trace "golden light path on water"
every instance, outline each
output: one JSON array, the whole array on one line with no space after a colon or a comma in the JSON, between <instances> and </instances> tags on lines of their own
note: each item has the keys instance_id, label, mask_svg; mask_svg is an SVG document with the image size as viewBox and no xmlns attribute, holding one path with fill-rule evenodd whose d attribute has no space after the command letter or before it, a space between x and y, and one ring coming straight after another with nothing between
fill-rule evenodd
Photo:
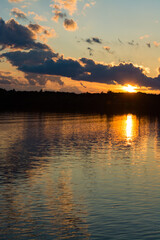
<instances>
[{"instance_id":1,"label":"golden light path on water","mask_svg":"<svg viewBox=\"0 0 160 240\"><path fill-rule=\"evenodd\" d=\"M129 114L128 116L127 114L126 127L126 131L127 143L130 144L131 144L132 138L133 123L133 119L131 114Z\"/></svg>"}]
</instances>

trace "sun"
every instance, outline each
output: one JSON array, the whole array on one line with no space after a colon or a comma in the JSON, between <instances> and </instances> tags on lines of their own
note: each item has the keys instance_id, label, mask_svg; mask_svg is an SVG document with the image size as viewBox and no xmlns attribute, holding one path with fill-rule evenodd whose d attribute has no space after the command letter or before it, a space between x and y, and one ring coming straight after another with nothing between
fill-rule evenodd
<instances>
[{"instance_id":1,"label":"sun","mask_svg":"<svg viewBox=\"0 0 160 240\"><path fill-rule=\"evenodd\" d=\"M137 88L138 87L133 86L128 84L127 86L123 86L123 90L131 93L135 93Z\"/></svg>"}]
</instances>

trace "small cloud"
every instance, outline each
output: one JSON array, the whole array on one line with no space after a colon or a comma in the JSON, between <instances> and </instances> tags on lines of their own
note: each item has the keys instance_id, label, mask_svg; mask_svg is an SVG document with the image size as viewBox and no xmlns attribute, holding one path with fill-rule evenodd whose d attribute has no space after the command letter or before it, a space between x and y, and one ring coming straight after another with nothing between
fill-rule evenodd
<instances>
[{"instance_id":1,"label":"small cloud","mask_svg":"<svg viewBox=\"0 0 160 240\"><path fill-rule=\"evenodd\" d=\"M65 85L64 84L64 83L59 76L51 76L46 74L42 75L44 74L29 73L25 73L25 77L28 81L30 85L37 85L38 82L38 85L42 85L41 86L46 84L48 81L57 83L61 86Z\"/></svg>"},{"instance_id":2,"label":"small cloud","mask_svg":"<svg viewBox=\"0 0 160 240\"><path fill-rule=\"evenodd\" d=\"M92 56L93 56L93 51L95 51L91 48L90 47L86 48L89 50L89 55Z\"/></svg>"},{"instance_id":3,"label":"small cloud","mask_svg":"<svg viewBox=\"0 0 160 240\"><path fill-rule=\"evenodd\" d=\"M100 38L96 37L91 37L93 38L89 38L85 40L86 42L90 44L95 43L102 44L102 40Z\"/></svg>"},{"instance_id":4,"label":"small cloud","mask_svg":"<svg viewBox=\"0 0 160 240\"><path fill-rule=\"evenodd\" d=\"M134 40L130 41L132 42L128 42L129 45L134 46Z\"/></svg>"},{"instance_id":5,"label":"small cloud","mask_svg":"<svg viewBox=\"0 0 160 240\"><path fill-rule=\"evenodd\" d=\"M87 88L84 84L80 82L80 84L83 88Z\"/></svg>"},{"instance_id":6,"label":"small cloud","mask_svg":"<svg viewBox=\"0 0 160 240\"><path fill-rule=\"evenodd\" d=\"M139 44L134 42L134 40L133 40L129 42L128 41L128 45L133 46L138 46Z\"/></svg>"},{"instance_id":7,"label":"small cloud","mask_svg":"<svg viewBox=\"0 0 160 240\"><path fill-rule=\"evenodd\" d=\"M67 19L67 17L64 21L64 28L68 31L75 31L78 27L76 22L72 19Z\"/></svg>"},{"instance_id":8,"label":"small cloud","mask_svg":"<svg viewBox=\"0 0 160 240\"><path fill-rule=\"evenodd\" d=\"M114 52L110 50L112 49L108 46L104 46L103 49L107 51L108 53L113 54Z\"/></svg>"},{"instance_id":9,"label":"small cloud","mask_svg":"<svg viewBox=\"0 0 160 240\"><path fill-rule=\"evenodd\" d=\"M47 42L47 39L53 37L57 36L56 35L55 30L48 27L48 29L47 29L44 27L38 24L34 24L30 23L28 26L29 29L35 34L37 34L37 39L39 35L39 37L43 42Z\"/></svg>"},{"instance_id":10,"label":"small cloud","mask_svg":"<svg viewBox=\"0 0 160 240\"><path fill-rule=\"evenodd\" d=\"M25 13L21 10L17 8L13 8L11 11L11 13L15 18L20 19L27 20L27 14Z\"/></svg>"},{"instance_id":11,"label":"small cloud","mask_svg":"<svg viewBox=\"0 0 160 240\"><path fill-rule=\"evenodd\" d=\"M32 18L36 21L40 21L45 22L47 21L46 17L42 16L39 15L32 11L33 12L29 11L28 10L28 15L33 15L34 17Z\"/></svg>"},{"instance_id":12,"label":"small cloud","mask_svg":"<svg viewBox=\"0 0 160 240\"><path fill-rule=\"evenodd\" d=\"M34 24L30 23L28 26L30 30L31 29L33 31L38 33L43 31L43 27L38 24Z\"/></svg>"},{"instance_id":13,"label":"small cloud","mask_svg":"<svg viewBox=\"0 0 160 240\"><path fill-rule=\"evenodd\" d=\"M85 11L85 9L90 7L90 4L88 3L86 3L83 8Z\"/></svg>"},{"instance_id":14,"label":"small cloud","mask_svg":"<svg viewBox=\"0 0 160 240\"><path fill-rule=\"evenodd\" d=\"M92 2L90 3L86 3L83 8L84 11L86 8L90 8L96 4L96 2Z\"/></svg>"},{"instance_id":15,"label":"small cloud","mask_svg":"<svg viewBox=\"0 0 160 240\"><path fill-rule=\"evenodd\" d=\"M24 1L25 0L8 0L8 2L13 3L20 3Z\"/></svg>"},{"instance_id":16,"label":"small cloud","mask_svg":"<svg viewBox=\"0 0 160 240\"><path fill-rule=\"evenodd\" d=\"M56 4L50 4L50 8L51 7L55 8L55 5L57 9L64 9L68 11L70 15L74 15L73 14L77 9L77 0L54 0L54 3Z\"/></svg>"},{"instance_id":17,"label":"small cloud","mask_svg":"<svg viewBox=\"0 0 160 240\"><path fill-rule=\"evenodd\" d=\"M92 39L94 43L95 42L101 44L102 44L102 42L99 38L95 37L97 38L93 37Z\"/></svg>"},{"instance_id":18,"label":"small cloud","mask_svg":"<svg viewBox=\"0 0 160 240\"><path fill-rule=\"evenodd\" d=\"M36 13L32 11L28 11L28 15L36 15Z\"/></svg>"},{"instance_id":19,"label":"small cloud","mask_svg":"<svg viewBox=\"0 0 160 240\"><path fill-rule=\"evenodd\" d=\"M155 41L152 43L156 46L154 47L159 47L160 43L159 41L159 43L156 41Z\"/></svg>"},{"instance_id":20,"label":"small cloud","mask_svg":"<svg viewBox=\"0 0 160 240\"><path fill-rule=\"evenodd\" d=\"M151 44L150 43L146 43L147 47L150 48L151 48Z\"/></svg>"},{"instance_id":21,"label":"small cloud","mask_svg":"<svg viewBox=\"0 0 160 240\"><path fill-rule=\"evenodd\" d=\"M55 10L53 11L55 15L54 16L53 18L52 16L52 20L55 20L53 21L58 22L59 18L63 19L63 18L67 17L66 13L62 13L62 12L58 10Z\"/></svg>"},{"instance_id":22,"label":"small cloud","mask_svg":"<svg viewBox=\"0 0 160 240\"><path fill-rule=\"evenodd\" d=\"M27 5L22 5L21 8L27 8Z\"/></svg>"},{"instance_id":23,"label":"small cloud","mask_svg":"<svg viewBox=\"0 0 160 240\"><path fill-rule=\"evenodd\" d=\"M142 36L138 39L142 40L146 38L149 38L151 36L149 35L146 35Z\"/></svg>"},{"instance_id":24,"label":"small cloud","mask_svg":"<svg viewBox=\"0 0 160 240\"><path fill-rule=\"evenodd\" d=\"M37 14L36 14L34 18L35 21L39 21L46 22L48 20L46 18Z\"/></svg>"},{"instance_id":25,"label":"small cloud","mask_svg":"<svg viewBox=\"0 0 160 240\"><path fill-rule=\"evenodd\" d=\"M92 44L93 43L92 39L89 38L85 40L86 42Z\"/></svg>"},{"instance_id":26,"label":"small cloud","mask_svg":"<svg viewBox=\"0 0 160 240\"><path fill-rule=\"evenodd\" d=\"M56 21L54 22L58 22L59 18L63 19L63 18L67 17L67 14L62 12L58 5L54 4L52 4L49 6L54 8L54 10L52 12L55 14L54 17L53 16L51 20Z\"/></svg>"},{"instance_id":27,"label":"small cloud","mask_svg":"<svg viewBox=\"0 0 160 240\"><path fill-rule=\"evenodd\" d=\"M60 88L59 91L64 92L77 93L78 94L82 93L78 87L74 86L64 85L64 87Z\"/></svg>"},{"instance_id":28,"label":"small cloud","mask_svg":"<svg viewBox=\"0 0 160 240\"><path fill-rule=\"evenodd\" d=\"M118 40L120 44L124 44L119 38L118 39Z\"/></svg>"},{"instance_id":29,"label":"small cloud","mask_svg":"<svg viewBox=\"0 0 160 240\"><path fill-rule=\"evenodd\" d=\"M11 85L12 83L17 84L18 83L17 79L13 76L11 72L0 71L0 87L2 87L4 85Z\"/></svg>"},{"instance_id":30,"label":"small cloud","mask_svg":"<svg viewBox=\"0 0 160 240\"><path fill-rule=\"evenodd\" d=\"M107 51L109 52L110 51L110 47L108 46L104 46L103 48Z\"/></svg>"}]
</instances>

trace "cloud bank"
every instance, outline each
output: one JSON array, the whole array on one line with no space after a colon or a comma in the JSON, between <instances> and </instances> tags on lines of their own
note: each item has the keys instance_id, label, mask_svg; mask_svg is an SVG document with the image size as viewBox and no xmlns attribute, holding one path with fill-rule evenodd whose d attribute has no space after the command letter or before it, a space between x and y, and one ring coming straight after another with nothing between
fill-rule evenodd
<instances>
[{"instance_id":1,"label":"cloud bank","mask_svg":"<svg viewBox=\"0 0 160 240\"><path fill-rule=\"evenodd\" d=\"M122 63L116 66L108 65L96 62L90 59L86 58L82 58L78 60L72 59L66 59L58 54L56 54L51 51L46 51L42 50L38 52L36 50L32 50L28 52L17 52L3 53L0 57L5 57L12 65L17 67L18 69L26 74L34 74L55 76L72 78L72 80L94 82L98 83L113 84L121 84L119 85L131 84L136 85L142 87L147 87L154 90L160 89L160 75L155 78L147 77L144 68L134 66L132 63Z\"/></svg>"},{"instance_id":2,"label":"cloud bank","mask_svg":"<svg viewBox=\"0 0 160 240\"><path fill-rule=\"evenodd\" d=\"M35 24L29 24L28 26L24 26L12 19L6 22L2 19L0 19L0 41L1 49L11 49L11 51L1 53L0 58L5 59L13 66L24 73L25 77L31 85L39 84L40 85L44 85L48 81L56 82L60 85L63 85L61 77L71 78L72 80L111 84L121 84L119 85L131 84L156 90L160 90L160 75L155 78L152 78L147 76L144 68L135 66L131 63L121 63L118 65L114 65L99 63L87 58L82 58L78 60L70 58L64 58L64 56L54 52L48 45L37 42L37 34L45 31L42 26ZM14 79L7 78L7 76L0 76L1 83L8 84ZM90 41L101 44L103 42L98 38L91 38ZM105 47L106 52L110 50L108 47Z\"/></svg>"}]
</instances>

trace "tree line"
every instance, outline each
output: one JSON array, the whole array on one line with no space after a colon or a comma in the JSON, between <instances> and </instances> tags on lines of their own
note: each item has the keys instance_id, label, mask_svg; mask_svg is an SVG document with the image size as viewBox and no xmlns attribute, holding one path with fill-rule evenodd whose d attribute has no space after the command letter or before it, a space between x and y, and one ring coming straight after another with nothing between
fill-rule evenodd
<instances>
[{"instance_id":1,"label":"tree line","mask_svg":"<svg viewBox=\"0 0 160 240\"><path fill-rule=\"evenodd\" d=\"M132 113L139 114L160 114L160 95L153 94L139 93L114 93L110 91L107 93L83 93L79 94L71 93L60 92L42 91L20 91L0 89L0 111L25 111L50 112L73 113L71 112L80 113L91 113L114 114Z\"/></svg>"}]
</instances>

